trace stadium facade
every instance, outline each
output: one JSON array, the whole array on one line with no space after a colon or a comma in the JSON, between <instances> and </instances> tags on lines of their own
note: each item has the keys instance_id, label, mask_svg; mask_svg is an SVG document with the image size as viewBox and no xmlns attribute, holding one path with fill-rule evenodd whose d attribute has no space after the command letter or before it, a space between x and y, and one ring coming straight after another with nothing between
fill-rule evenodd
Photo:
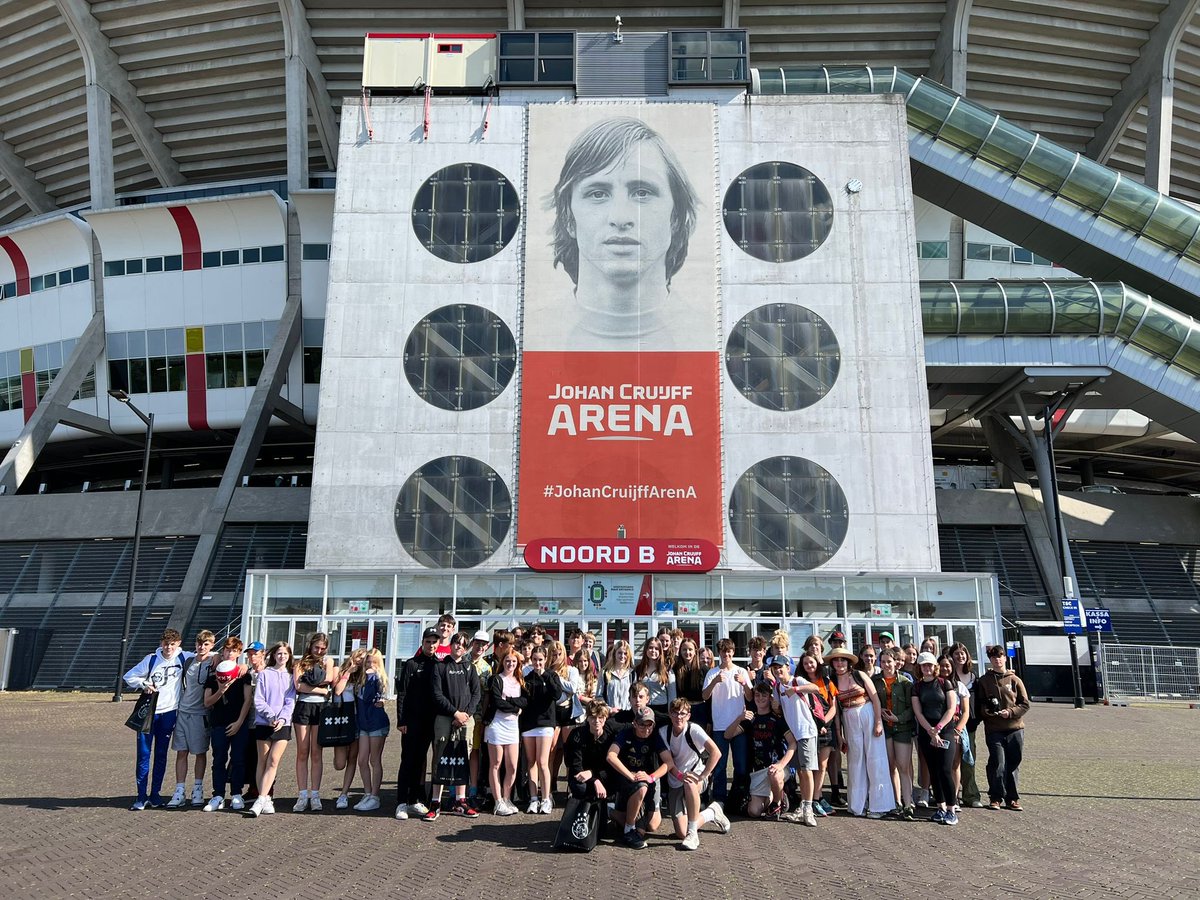
<instances>
[{"instance_id":1,"label":"stadium facade","mask_svg":"<svg viewBox=\"0 0 1200 900\"><path fill-rule=\"evenodd\" d=\"M357 9L297 0L241 5L64 1L0 5L11 56L0 68L11 87L0 107L0 501L0 627L21 629L18 683L45 687L106 685L116 667L146 429L138 411L155 417L135 590L135 646L169 623L298 642L322 628L342 653L358 640L403 657L424 624L446 611L475 628L536 620L635 640L670 622L710 642L785 627L796 640L840 625L857 645L882 632L983 646L1016 622L1055 622L1065 587L1111 612L1118 640L1193 644L1200 633L1196 571L1200 410L1200 182L1192 107L1200 95L1194 3L1088 3L1050 17L1034 4L874 4L851 9L733 3L645 8L465 4L451 9Z\"/></svg>"}]
</instances>

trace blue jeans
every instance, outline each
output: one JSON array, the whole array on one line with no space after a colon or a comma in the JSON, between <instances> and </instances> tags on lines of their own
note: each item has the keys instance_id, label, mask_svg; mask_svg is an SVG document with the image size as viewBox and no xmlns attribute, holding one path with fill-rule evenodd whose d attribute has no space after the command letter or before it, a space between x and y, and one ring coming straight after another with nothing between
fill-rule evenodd
<instances>
[{"instance_id":1,"label":"blue jeans","mask_svg":"<svg viewBox=\"0 0 1200 900\"><path fill-rule=\"evenodd\" d=\"M244 783L245 748L248 732L245 728L239 729L232 738L227 736L224 727L215 727L210 730L212 761L213 796L224 797L227 784L231 787L231 794L240 794Z\"/></svg>"},{"instance_id":2,"label":"blue jeans","mask_svg":"<svg viewBox=\"0 0 1200 900\"><path fill-rule=\"evenodd\" d=\"M713 772L712 790L714 801L725 803L727 796L727 765L731 754L735 775L749 775L748 745L747 736L743 733L730 740L725 737L723 731L714 730L713 738L722 754L721 761Z\"/></svg>"},{"instance_id":3,"label":"blue jeans","mask_svg":"<svg viewBox=\"0 0 1200 900\"><path fill-rule=\"evenodd\" d=\"M136 765L135 774L139 801L150 801L157 804L162 804L161 789L165 774L170 740L176 723L177 711L173 710L168 712L154 715L150 734L136 734ZM153 749L153 778L148 792L147 783L150 772L152 747Z\"/></svg>"}]
</instances>

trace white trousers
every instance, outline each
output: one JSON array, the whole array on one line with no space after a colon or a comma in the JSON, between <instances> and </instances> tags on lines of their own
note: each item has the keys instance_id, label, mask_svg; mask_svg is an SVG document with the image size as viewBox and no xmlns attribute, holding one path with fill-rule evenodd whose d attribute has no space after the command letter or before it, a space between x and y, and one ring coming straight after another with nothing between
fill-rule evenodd
<instances>
[{"instance_id":1,"label":"white trousers","mask_svg":"<svg viewBox=\"0 0 1200 900\"><path fill-rule=\"evenodd\" d=\"M862 815L866 812L887 813L894 809L896 804L889 768L885 738L873 735L874 719L873 705L869 702L856 708L842 710L842 726L847 748L848 808L853 815Z\"/></svg>"}]
</instances>

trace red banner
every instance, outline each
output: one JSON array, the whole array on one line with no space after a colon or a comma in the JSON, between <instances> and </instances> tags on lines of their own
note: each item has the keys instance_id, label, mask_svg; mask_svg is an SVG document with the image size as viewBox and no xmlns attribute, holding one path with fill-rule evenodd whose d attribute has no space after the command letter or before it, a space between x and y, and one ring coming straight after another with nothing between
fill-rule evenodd
<instances>
[{"instance_id":1,"label":"red banner","mask_svg":"<svg viewBox=\"0 0 1200 900\"><path fill-rule=\"evenodd\" d=\"M709 541L700 539L656 540L609 540L538 539L527 544L524 551L525 562L533 571L560 572L599 572L700 573L711 571L719 564L720 550Z\"/></svg>"},{"instance_id":2,"label":"red banner","mask_svg":"<svg viewBox=\"0 0 1200 900\"><path fill-rule=\"evenodd\" d=\"M547 535L575 538L615 537L622 526L629 537L646 538L699 537L719 547L722 535L718 355L710 352L575 352L530 351L524 354L518 542L524 544Z\"/></svg>"}]
</instances>

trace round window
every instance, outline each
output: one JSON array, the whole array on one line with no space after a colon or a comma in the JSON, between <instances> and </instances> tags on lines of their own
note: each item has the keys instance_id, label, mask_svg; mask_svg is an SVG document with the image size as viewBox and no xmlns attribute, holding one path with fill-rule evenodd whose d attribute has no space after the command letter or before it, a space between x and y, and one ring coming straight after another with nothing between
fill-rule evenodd
<instances>
[{"instance_id":1,"label":"round window","mask_svg":"<svg viewBox=\"0 0 1200 900\"><path fill-rule=\"evenodd\" d=\"M742 318L734 328L727 343L726 364L729 377L742 395L757 405L771 410L790 411L803 409L822 399L835 384L840 367L840 350L833 332L821 317L806 308L794 304L778 303L759 307Z\"/></svg>"},{"instance_id":2,"label":"round window","mask_svg":"<svg viewBox=\"0 0 1200 900\"><path fill-rule=\"evenodd\" d=\"M395 526L397 534L406 551L421 564L431 568L470 568L489 558L506 538L511 523L511 498L508 488L496 472L482 461L469 457L449 456L429 461L409 477L399 494L395 508Z\"/></svg>"},{"instance_id":3,"label":"round window","mask_svg":"<svg viewBox=\"0 0 1200 900\"><path fill-rule=\"evenodd\" d=\"M783 263L798 260L814 252L828 236L832 226L833 214L832 200L826 186L810 171L791 163L775 161L755 165L742 172L725 193L723 215L726 230L739 247L754 257L768 262Z\"/></svg>"},{"instance_id":4,"label":"round window","mask_svg":"<svg viewBox=\"0 0 1200 900\"><path fill-rule=\"evenodd\" d=\"M838 551L847 534L849 515L845 495L833 476L821 466L809 460L797 457L779 456L756 463L738 479L730 498L729 515L733 536L745 552L759 563L773 569L809 570L823 565Z\"/></svg>"},{"instance_id":5,"label":"round window","mask_svg":"<svg viewBox=\"0 0 1200 900\"><path fill-rule=\"evenodd\" d=\"M489 310L469 304L456 304L435 310L420 321L410 334L405 347L404 368L409 383L421 398L440 409L462 411L482 407L500 395L511 381L516 365L516 345L512 333L502 320Z\"/></svg>"},{"instance_id":6,"label":"round window","mask_svg":"<svg viewBox=\"0 0 1200 900\"><path fill-rule=\"evenodd\" d=\"M476 163L461 163L445 167L428 178L418 190L413 200L412 217L413 228L422 245L440 259L456 263L471 263L489 259L505 248L515 236L520 220L520 201L516 190L507 178L492 168Z\"/></svg>"}]
</instances>

